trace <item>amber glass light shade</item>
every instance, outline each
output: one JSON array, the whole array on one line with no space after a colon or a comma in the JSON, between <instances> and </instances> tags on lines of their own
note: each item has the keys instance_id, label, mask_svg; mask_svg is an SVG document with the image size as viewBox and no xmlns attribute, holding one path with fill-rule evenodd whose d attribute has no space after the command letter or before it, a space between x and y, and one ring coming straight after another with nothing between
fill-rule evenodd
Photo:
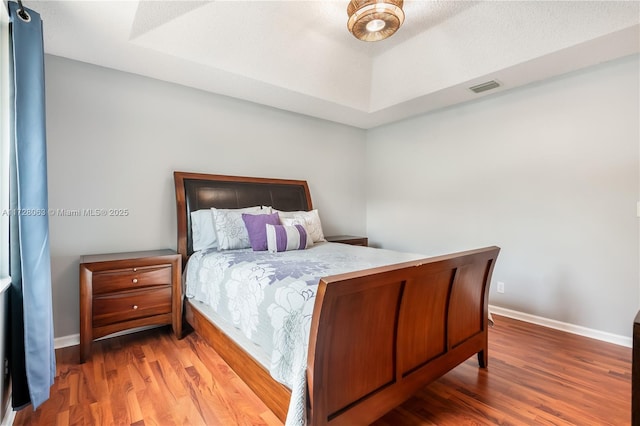
<instances>
[{"instance_id":1,"label":"amber glass light shade","mask_svg":"<svg viewBox=\"0 0 640 426\"><path fill-rule=\"evenodd\" d=\"M404 21L403 0L351 0L347 8L347 13L349 17L347 25L349 31L357 38L364 41L375 41L382 40L392 35L397 31Z\"/></svg>"}]
</instances>

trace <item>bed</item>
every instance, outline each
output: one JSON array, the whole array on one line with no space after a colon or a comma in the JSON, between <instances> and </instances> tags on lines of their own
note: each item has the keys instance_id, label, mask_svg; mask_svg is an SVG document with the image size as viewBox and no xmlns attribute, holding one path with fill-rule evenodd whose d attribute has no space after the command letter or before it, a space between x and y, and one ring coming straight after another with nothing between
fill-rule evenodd
<instances>
[{"instance_id":1,"label":"bed","mask_svg":"<svg viewBox=\"0 0 640 426\"><path fill-rule=\"evenodd\" d=\"M370 424L422 388L477 353L479 367L486 367L488 360L488 296L492 273L499 250L497 246L414 260L322 277L317 285L310 323L304 385L305 420L309 425ZM311 211L313 207L307 181L226 176L181 172L174 172L177 212L178 250L185 266L193 251L191 212L209 208L232 209L263 205L282 211ZM184 300L184 316L189 325L216 349L221 356L281 420L285 422L290 406L299 396L272 377L268 369L237 342L189 299Z\"/></svg>"}]
</instances>

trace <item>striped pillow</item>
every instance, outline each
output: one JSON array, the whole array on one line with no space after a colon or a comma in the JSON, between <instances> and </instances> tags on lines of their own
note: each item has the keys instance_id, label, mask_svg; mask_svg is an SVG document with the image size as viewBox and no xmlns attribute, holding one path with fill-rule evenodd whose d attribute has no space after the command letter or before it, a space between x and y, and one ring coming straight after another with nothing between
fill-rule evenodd
<instances>
[{"instance_id":1,"label":"striped pillow","mask_svg":"<svg viewBox=\"0 0 640 426\"><path fill-rule=\"evenodd\" d=\"M303 225L296 225L290 226L266 224L267 244L267 248L269 252L279 252L293 250L301 250L312 246L313 242L311 238Z\"/></svg>"}]
</instances>

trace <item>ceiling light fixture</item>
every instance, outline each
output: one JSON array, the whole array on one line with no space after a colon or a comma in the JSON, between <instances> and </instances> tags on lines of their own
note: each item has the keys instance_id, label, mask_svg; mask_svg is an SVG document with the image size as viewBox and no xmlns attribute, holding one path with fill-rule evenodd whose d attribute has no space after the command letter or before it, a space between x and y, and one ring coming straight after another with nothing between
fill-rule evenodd
<instances>
[{"instance_id":1,"label":"ceiling light fixture","mask_svg":"<svg viewBox=\"0 0 640 426\"><path fill-rule=\"evenodd\" d=\"M349 31L357 38L363 41L377 41L385 39L392 35L397 31L404 21L403 0L351 0L347 8L347 13L349 17L347 25Z\"/></svg>"}]
</instances>

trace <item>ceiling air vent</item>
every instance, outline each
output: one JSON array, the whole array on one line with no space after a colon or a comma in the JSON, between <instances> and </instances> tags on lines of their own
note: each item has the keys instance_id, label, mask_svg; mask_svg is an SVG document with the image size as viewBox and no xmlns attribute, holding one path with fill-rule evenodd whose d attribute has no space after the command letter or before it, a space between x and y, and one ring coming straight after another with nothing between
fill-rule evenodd
<instances>
[{"instance_id":1,"label":"ceiling air vent","mask_svg":"<svg viewBox=\"0 0 640 426\"><path fill-rule=\"evenodd\" d=\"M499 83L493 80L492 80L470 87L469 89L476 93L479 93L490 90L500 87Z\"/></svg>"}]
</instances>

